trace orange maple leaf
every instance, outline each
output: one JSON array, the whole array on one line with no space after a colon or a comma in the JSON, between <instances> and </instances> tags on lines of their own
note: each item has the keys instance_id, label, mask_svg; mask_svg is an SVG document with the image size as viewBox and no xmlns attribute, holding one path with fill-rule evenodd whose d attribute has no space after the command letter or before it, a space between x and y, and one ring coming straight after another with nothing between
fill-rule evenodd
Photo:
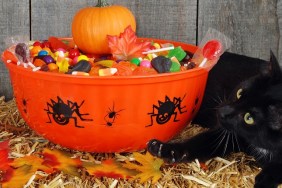
<instances>
[{"instance_id":1,"label":"orange maple leaf","mask_svg":"<svg viewBox=\"0 0 282 188\"><path fill-rule=\"evenodd\" d=\"M134 152L133 155L135 159L139 164L133 163L128 161L124 161L127 162L122 166L129 169L133 169L139 171L139 172L135 177L134 175L134 179L140 179L140 182L143 183L149 180L150 179L152 179L152 183L155 184L161 178L162 174L162 173L160 170L161 166L165 163L164 162L162 159L153 157L148 151L145 155L139 154L141 153Z\"/></svg>"},{"instance_id":2,"label":"orange maple leaf","mask_svg":"<svg viewBox=\"0 0 282 188\"><path fill-rule=\"evenodd\" d=\"M124 31L125 32L121 33L119 37L117 36L111 36L109 35L107 36L108 42L109 47L114 58L118 60L129 60L135 57L141 57L145 56L141 53L149 50L151 42L141 42L137 41L137 37L135 33L129 25Z\"/></svg>"},{"instance_id":3,"label":"orange maple leaf","mask_svg":"<svg viewBox=\"0 0 282 188\"><path fill-rule=\"evenodd\" d=\"M121 178L122 179L129 179L136 175L138 172L134 170L128 169L123 167L121 163L116 161L112 159L103 160L101 164L85 163L83 165L88 173L96 177L105 177L117 179Z\"/></svg>"},{"instance_id":4,"label":"orange maple leaf","mask_svg":"<svg viewBox=\"0 0 282 188\"><path fill-rule=\"evenodd\" d=\"M71 158L71 155L62 151L56 150L51 150L47 148L45 148L42 153L43 157L44 160L42 164L52 168L55 170L59 170L67 174L72 175L79 177L78 168L82 166L82 162L77 158Z\"/></svg>"},{"instance_id":5,"label":"orange maple leaf","mask_svg":"<svg viewBox=\"0 0 282 188\"><path fill-rule=\"evenodd\" d=\"M22 188L28 181L35 172L31 171L32 167L31 165L24 165L14 170L13 169L13 173L9 181L2 182L2 188Z\"/></svg>"},{"instance_id":6,"label":"orange maple leaf","mask_svg":"<svg viewBox=\"0 0 282 188\"><path fill-rule=\"evenodd\" d=\"M53 169L45 165L44 164L44 160L41 158L34 155L30 155L32 156L26 156L21 158L17 158L11 163L9 164L14 168L18 168L22 166L27 165L31 166L30 169L30 171L35 172L39 170L43 171L49 174L53 172Z\"/></svg>"},{"instance_id":7,"label":"orange maple leaf","mask_svg":"<svg viewBox=\"0 0 282 188\"><path fill-rule=\"evenodd\" d=\"M12 172L7 174L8 173L4 174L9 176L10 177L2 181L3 185L3 188L7 188L10 187L14 188L19 187L23 187L34 174L35 176L36 171L41 170L47 173L52 173L53 169L46 166L41 163L43 163L43 159L34 155L30 156L26 156L21 158L17 158L10 162L9 164L12 168ZM37 179L40 176L36 176Z\"/></svg>"}]
</instances>

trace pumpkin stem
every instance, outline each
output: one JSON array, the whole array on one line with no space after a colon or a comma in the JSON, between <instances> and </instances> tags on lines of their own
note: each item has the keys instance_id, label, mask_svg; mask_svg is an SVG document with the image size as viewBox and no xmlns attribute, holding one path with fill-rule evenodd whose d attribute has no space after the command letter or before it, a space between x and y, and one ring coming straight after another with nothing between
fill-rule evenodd
<instances>
[{"instance_id":1,"label":"pumpkin stem","mask_svg":"<svg viewBox=\"0 0 282 188\"><path fill-rule=\"evenodd\" d=\"M95 7L103 7L110 6L110 4L106 1L108 0L98 0L98 2Z\"/></svg>"}]
</instances>

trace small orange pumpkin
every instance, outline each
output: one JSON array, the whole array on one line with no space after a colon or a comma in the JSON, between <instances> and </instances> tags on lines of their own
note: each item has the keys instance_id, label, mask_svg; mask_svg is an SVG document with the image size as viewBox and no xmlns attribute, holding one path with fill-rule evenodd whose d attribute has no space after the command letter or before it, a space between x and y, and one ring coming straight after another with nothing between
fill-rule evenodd
<instances>
[{"instance_id":1,"label":"small orange pumpkin","mask_svg":"<svg viewBox=\"0 0 282 188\"><path fill-rule=\"evenodd\" d=\"M74 41L80 50L81 50L85 53L98 54L106 54L110 53L107 40L107 35L119 35L127 26L131 25L132 29L136 32L136 23L135 18L131 11L124 6L114 5L108 5L105 0L98 0L98 4L94 7L87 7L80 10L76 13L73 19L72 24L72 36Z\"/></svg>"}]
</instances>

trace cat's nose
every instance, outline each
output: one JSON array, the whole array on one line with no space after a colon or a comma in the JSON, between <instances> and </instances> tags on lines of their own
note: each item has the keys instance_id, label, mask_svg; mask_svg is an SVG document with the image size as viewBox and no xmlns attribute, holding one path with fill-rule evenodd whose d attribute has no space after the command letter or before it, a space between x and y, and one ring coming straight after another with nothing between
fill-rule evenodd
<instances>
[{"instance_id":1,"label":"cat's nose","mask_svg":"<svg viewBox=\"0 0 282 188\"><path fill-rule=\"evenodd\" d=\"M218 109L218 114L221 119L227 118L226 117L234 112L234 108L230 107L232 106L226 105L221 107Z\"/></svg>"}]
</instances>

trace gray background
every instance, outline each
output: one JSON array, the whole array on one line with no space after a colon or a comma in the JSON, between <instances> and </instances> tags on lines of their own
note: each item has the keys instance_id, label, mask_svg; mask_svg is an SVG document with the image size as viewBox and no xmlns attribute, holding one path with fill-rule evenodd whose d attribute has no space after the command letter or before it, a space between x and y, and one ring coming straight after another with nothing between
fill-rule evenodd
<instances>
[{"instance_id":1,"label":"gray background","mask_svg":"<svg viewBox=\"0 0 282 188\"><path fill-rule=\"evenodd\" d=\"M114 4L118 4L126 6L134 13L137 23L137 35L141 37L147 37L167 39L189 43L197 45L201 40L210 26L224 33L232 39L233 45L229 51L267 60L269 59L269 52L271 48L280 61L282 57L280 34L281 34L282 0L180 0L115 0ZM96 4L96 0L1 0L0 7L0 50L1 54L5 47L4 40L8 37L16 35L26 35L32 40L38 40L47 39L50 35L62 37L71 36L71 22L75 12L81 8L88 6L92 6ZM8 73L3 63L0 63L0 96L4 95L8 98L12 98L12 91ZM108 0L112 4L113 0Z\"/></svg>"}]
</instances>

